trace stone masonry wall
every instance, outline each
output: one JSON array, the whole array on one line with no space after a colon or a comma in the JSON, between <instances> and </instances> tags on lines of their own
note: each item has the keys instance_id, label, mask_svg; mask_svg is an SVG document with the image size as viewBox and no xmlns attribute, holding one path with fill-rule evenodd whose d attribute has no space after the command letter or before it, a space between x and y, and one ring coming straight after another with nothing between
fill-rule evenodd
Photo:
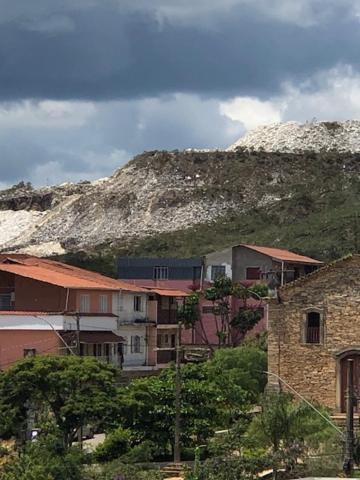
<instances>
[{"instance_id":1,"label":"stone masonry wall","mask_svg":"<svg viewBox=\"0 0 360 480\"><path fill-rule=\"evenodd\" d=\"M336 411L340 409L340 395L339 360L341 353L348 350L360 349L360 254L337 262L280 289L278 300L273 300L269 307L269 326L268 351L269 371L277 374L306 398L318 401ZM323 328L323 344L305 344L304 339L306 312L314 309L322 315ZM269 376L269 384L277 383L275 377Z\"/></svg>"}]
</instances>

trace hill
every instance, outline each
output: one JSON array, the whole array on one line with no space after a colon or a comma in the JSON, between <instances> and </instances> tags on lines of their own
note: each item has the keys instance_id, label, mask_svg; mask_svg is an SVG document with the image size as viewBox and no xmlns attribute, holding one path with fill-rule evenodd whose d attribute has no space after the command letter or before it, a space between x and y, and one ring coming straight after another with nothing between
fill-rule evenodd
<instances>
[{"instance_id":1,"label":"hill","mask_svg":"<svg viewBox=\"0 0 360 480\"><path fill-rule=\"evenodd\" d=\"M317 152L304 150L298 153L257 151L243 146L232 151L152 151L139 155L107 179L92 183L88 182L35 189L23 183L0 193L0 250L20 250L42 255L60 255L65 260L114 274L114 259L118 254L172 256L199 255L237 243L248 242L281 246L325 260L330 260L360 248L360 227L358 221L360 202L360 153L334 150Z\"/></svg>"}]
</instances>

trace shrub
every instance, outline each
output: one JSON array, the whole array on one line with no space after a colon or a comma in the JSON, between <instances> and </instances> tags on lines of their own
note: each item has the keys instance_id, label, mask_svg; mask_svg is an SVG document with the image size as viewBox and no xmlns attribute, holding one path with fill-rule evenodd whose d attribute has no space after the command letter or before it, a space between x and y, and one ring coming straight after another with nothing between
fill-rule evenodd
<instances>
[{"instance_id":1,"label":"shrub","mask_svg":"<svg viewBox=\"0 0 360 480\"><path fill-rule=\"evenodd\" d=\"M103 443L99 445L96 449L94 453L94 457L97 461L102 462L107 462L118 458L129 451L130 447L130 431L122 428L123 427L119 427L107 435Z\"/></svg>"},{"instance_id":2,"label":"shrub","mask_svg":"<svg viewBox=\"0 0 360 480\"><path fill-rule=\"evenodd\" d=\"M131 448L128 452L121 456L121 461L125 463L146 463L152 461L157 451L157 447L155 443L149 440L147 440Z\"/></svg>"}]
</instances>

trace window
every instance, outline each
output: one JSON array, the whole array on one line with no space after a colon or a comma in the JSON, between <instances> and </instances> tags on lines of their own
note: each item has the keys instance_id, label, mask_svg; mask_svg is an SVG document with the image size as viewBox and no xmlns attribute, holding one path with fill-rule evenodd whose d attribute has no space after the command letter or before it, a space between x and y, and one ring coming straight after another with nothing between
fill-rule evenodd
<instances>
[{"instance_id":1,"label":"window","mask_svg":"<svg viewBox=\"0 0 360 480\"><path fill-rule=\"evenodd\" d=\"M174 339L175 339L175 335L163 334L158 334L157 337L157 344L158 348L165 348L170 347L170 342L172 346L172 344Z\"/></svg>"},{"instance_id":2,"label":"window","mask_svg":"<svg viewBox=\"0 0 360 480\"><path fill-rule=\"evenodd\" d=\"M11 308L11 294L9 293L7 294L0 294L0 310L10 310Z\"/></svg>"},{"instance_id":3,"label":"window","mask_svg":"<svg viewBox=\"0 0 360 480\"><path fill-rule=\"evenodd\" d=\"M168 278L168 267L164 266L155 266L153 270L153 279L158 280L167 280Z\"/></svg>"},{"instance_id":4,"label":"window","mask_svg":"<svg viewBox=\"0 0 360 480\"><path fill-rule=\"evenodd\" d=\"M246 279L249 280L257 280L261 279L261 271L259 267L247 267L246 270Z\"/></svg>"},{"instance_id":5,"label":"window","mask_svg":"<svg viewBox=\"0 0 360 480\"><path fill-rule=\"evenodd\" d=\"M100 295L99 298L99 311L102 313L108 313L108 295Z\"/></svg>"},{"instance_id":6,"label":"window","mask_svg":"<svg viewBox=\"0 0 360 480\"><path fill-rule=\"evenodd\" d=\"M306 314L306 326L305 339L306 343L311 344L317 344L321 343L321 318L320 313L315 311L311 311Z\"/></svg>"},{"instance_id":7,"label":"window","mask_svg":"<svg viewBox=\"0 0 360 480\"><path fill-rule=\"evenodd\" d=\"M23 354L24 358L29 357L34 357L36 354L36 349L34 348L23 349Z\"/></svg>"},{"instance_id":8,"label":"window","mask_svg":"<svg viewBox=\"0 0 360 480\"><path fill-rule=\"evenodd\" d=\"M89 313L90 311L90 295L88 294L80 294L80 312L83 313Z\"/></svg>"},{"instance_id":9,"label":"window","mask_svg":"<svg viewBox=\"0 0 360 480\"><path fill-rule=\"evenodd\" d=\"M215 265L211 266L211 280L214 281L218 278L221 277L225 276L226 272L226 269L224 265Z\"/></svg>"},{"instance_id":10,"label":"window","mask_svg":"<svg viewBox=\"0 0 360 480\"><path fill-rule=\"evenodd\" d=\"M134 311L137 312L141 312L142 310L142 297L140 296L134 296Z\"/></svg>"},{"instance_id":11,"label":"window","mask_svg":"<svg viewBox=\"0 0 360 480\"><path fill-rule=\"evenodd\" d=\"M131 352L134 353L141 353L141 340L140 336L136 335L131 337Z\"/></svg>"}]
</instances>

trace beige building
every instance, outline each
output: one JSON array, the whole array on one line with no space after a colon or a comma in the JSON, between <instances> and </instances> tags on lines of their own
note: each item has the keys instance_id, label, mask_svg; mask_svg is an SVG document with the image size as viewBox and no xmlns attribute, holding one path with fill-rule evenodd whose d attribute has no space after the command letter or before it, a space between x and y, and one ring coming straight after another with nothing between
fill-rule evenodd
<instances>
[{"instance_id":1,"label":"beige building","mask_svg":"<svg viewBox=\"0 0 360 480\"><path fill-rule=\"evenodd\" d=\"M360 255L353 255L337 261L278 289L278 298L271 301L269 310L268 371L279 376L299 393L309 400L315 400L329 407L336 412L343 412L345 405L347 359L354 359L354 379L355 391L360 401ZM269 384L277 382L276 377L269 375Z\"/></svg>"}]
</instances>

